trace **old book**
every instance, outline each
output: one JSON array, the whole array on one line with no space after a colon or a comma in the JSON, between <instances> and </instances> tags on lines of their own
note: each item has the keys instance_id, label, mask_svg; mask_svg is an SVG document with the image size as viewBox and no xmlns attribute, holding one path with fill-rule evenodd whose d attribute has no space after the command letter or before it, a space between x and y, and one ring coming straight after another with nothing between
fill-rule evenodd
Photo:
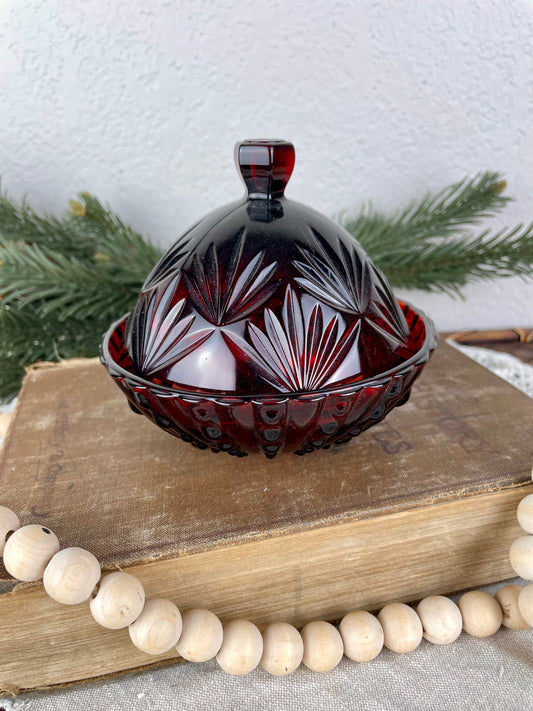
<instances>
[{"instance_id":1,"label":"old book","mask_svg":"<svg viewBox=\"0 0 533 711\"><path fill-rule=\"evenodd\" d=\"M183 610L193 607L209 607L225 620L244 616L259 624L282 619L298 624L317 618L335 620L353 608L375 609L392 600L413 601L431 593L446 593L514 576L508 562L509 544L520 533L514 516L519 499L533 490L530 474L533 457L533 403L528 397L443 342L414 388L411 401L349 444L301 457L289 454L270 461L259 455L238 459L197 450L162 431L142 417L131 413L123 396L96 360L33 368L27 377L0 455L1 503L18 512L23 523L40 522L55 531L64 546L81 546L95 553L106 569L126 568L142 580L148 596L169 597ZM40 583L22 585L0 596L0 689L33 689L95 678L158 663L174 663L176 652L152 659L133 648L127 630L107 631L93 621L87 605L63 606L48 599Z\"/></svg>"}]
</instances>

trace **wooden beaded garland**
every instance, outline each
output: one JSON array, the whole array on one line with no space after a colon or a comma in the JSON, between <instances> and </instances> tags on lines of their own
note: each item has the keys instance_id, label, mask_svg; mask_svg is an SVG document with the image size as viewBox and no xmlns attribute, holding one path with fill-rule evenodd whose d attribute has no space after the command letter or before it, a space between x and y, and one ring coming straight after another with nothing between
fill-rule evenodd
<instances>
[{"instance_id":1,"label":"wooden beaded garland","mask_svg":"<svg viewBox=\"0 0 533 711\"><path fill-rule=\"evenodd\" d=\"M522 529L528 533L533 534L533 494L529 494L520 501L517 510L517 520Z\"/></svg>"},{"instance_id":2,"label":"wooden beaded garland","mask_svg":"<svg viewBox=\"0 0 533 711\"><path fill-rule=\"evenodd\" d=\"M277 676L283 676L291 673L296 670L302 661L304 650L304 645L302 637L296 628L288 623L281 622L269 624L263 632L263 653L261 659L261 664L266 671L271 674Z\"/></svg>"},{"instance_id":3,"label":"wooden beaded garland","mask_svg":"<svg viewBox=\"0 0 533 711\"><path fill-rule=\"evenodd\" d=\"M13 511L6 507L0 505L0 555L2 555L4 550L5 545L8 534L15 531L20 528L20 522L18 516Z\"/></svg>"},{"instance_id":4,"label":"wooden beaded garland","mask_svg":"<svg viewBox=\"0 0 533 711\"><path fill-rule=\"evenodd\" d=\"M71 547L59 551L52 558L46 567L43 577L43 586L50 597L58 602L71 605L81 603L89 599L101 576L100 564L93 554L83 549L76 547Z\"/></svg>"},{"instance_id":5,"label":"wooden beaded garland","mask_svg":"<svg viewBox=\"0 0 533 711\"><path fill-rule=\"evenodd\" d=\"M120 571L108 574L101 579L99 589L96 595L90 602L91 613L96 622L102 626L111 629L119 629L129 626L141 614L145 601L145 594L141 582L133 576Z\"/></svg>"},{"instance_id":6,"label":"wooden beaded garland","mask_svg":"<svg viewBox=\"0 0 533 711\"><path fill-rule=\"evenodd\" d=\"M424 638L434 644L448 644L454 641L461 634L463 622L461 612L457 605L451 600L443 596L430 596L422 600L417 607L416 611L421 620L424 632L423 633Z\"/></svg>"},{"instance_id":7,"label":"wooden beaded garland","mask_svg":"<svg viewBox=\"0 0 533 711\"><path fill-rule=\"evenodd\" d=\"M146 601L141 613L129 626L129 635L134 645L140 650L151 655L164 654L177 644L182 630L182 620L181 615L176 605L169 600L154 598Z\"/></svg>"},{"instance_id":8,"label":"wooden beaded garland","mask_svg":"<svg viewBox=\"0 0 533 711\"><path fill-rule=\"evenodd\" d=\"M494 596L500 605L502 612L502 624L509 629L518 630L528 629L530 625L524 619L521 614L519 609L518 602L519 596L523 588L519 585L505 585L496 592Z\"/></svg>"},{"instance_id":9,"label":"wooden beaded garland","mask_svg":"<svg viewBox=\"0 0 533 711\"><path fill-rule=\"evenodd\" d=\"M223 628L219 618L208 610L198 609L187 611L182 619L178 608L170 600L154 599L146 601L141 581L121 571L106 575L100 582L98 591L90 602L91 613L98 623L113 630L127 626L133 643L144 652L157 655L167 652L174 646L183 657L192 661L204 661L215 656L222 669L233 675L247 674L261 662L266 671L275 675L285 675L296 669L301 661L313 671L326 671L335 667L344 654L355 661L367 661L377 656L383 644L391 650L404 653L419 646L422 635L435 644L448 643L457 637L460 619L465 631L480 638L495 633L502 623L511 629L533 628L533 585L505 585L493 596L481 591L471 591L461 596L457 606L444 596L430 596L419 603L417 611L401 602L384 606L376 618L366 611L358 610L346 615L337 629L326 621L308 623L301 631L286 623L273 623L265 628L263 635L254 624L246 620L232 620ZM37 580L44 575L43 584L52 598L65 604L73 604L89 596L100 575L99 563L93 555L79 548L68 548L59 552L59 542L50 530L39 525L20 526L19 518L9 509L0 505L0 545L7 571L18 580ZM533 535L519 537L511 546L510 557L516 572L533 572ZM531 530L530 517L533 494L522 501L518 520L526 531ZM78 571L68 575L69 565L87 570L85 585L80 584L84 574Z\"/></svg>"},{"instance_id":10,"label":"wooden beaded garland","mask_svg":"<svg viewBox=\"0 0 533 711\"><path fill-rule=\"evenodd\" d=\"M403 603L392 603L387 605L379 612L378 619L383 627L384 635L384 646L393 651L399 653L406 653L414 650L420 644L423 634L423 630L421 621L414 609Z\"/></svg>"},{"instance_id":11,"label":"wooden beaded garland","mask_svg":"<svg viewBox=\"0 0 533 711\"><path fill-rule=\"evenodd\" d=\"M320 672L329 671L339 664L342 658L344 649L341 635L333 625L325 621L313 621L304 626L301 632L304 647L303 660L303 664L313 671Z\"/></svg>"},{"instance_id":12,"label":"wooden beaded garland","mask_svg":"<svg viewBox=\"0 0 533 711\"><path fill-rule=\"evenodd\" d=\"M496 632L500 627L502 623L503 615L501 608L497 600L489 594L483 591L476 590L465 593L458 601L458 606L461 612L463 619L463 629L469 634L476 637L485 637L490 636Z\"/></svg>"},{"instance_id":13,"label":"wooden beaded garland","mask_svg":"<svg viewBox=\"0 0 533 711\"><path fill-rule=\"evenodd\" d=\"M533 581L533 535L524 535L515 540L511 546L509 555L511 566L518 576L528 581Z\"/></svg>"},{"instance_id":14,"label":"wooden beaded garland","mask_svg":"<svg viewBox=\"0 0 533 711\"><path fill-rule=\"evenodd\" d=\"M204 609L192 609L184 613L182 620L183 624L181 636L176 646L177 651L184 659L194 662L203 662L213 658L219 652L223 638L223 626L218 617L211 611Z\"/></svg>"},{"instance_id":15,"label":"wooden beaded garland","mask_svg":"<svg viewBox=\"0 0 533 711\"><path fill-rule=\"evenodd\" d=\"M358 610L348 613L341 621L339 627L339 631L342 637L344 648L344 652L347 657L357 662L366 662L375 658L382 650L384 639L384 633L380 622L375 616L364 610Z\"/></svg>"},{"instance_id":16,"label":"wooden beaded garland","mask_svg":"<svg viewBox=\"0 0 533 711\"><path fill-rule=\"evenodd\" d=\"M223 639L221 647L216 657L219 666L229 674L241 676L250 672L259 664L263 651L263 640L260 631L252 622L245 620L234 620L225 625L223 631Z\"/></svg>"},{"instance_id":17,"label":"wooden beaded garland","mask_svg":"<svg viewBox=\"0 0 533 711\"><path fill-rule=\"evenodd\" d=\"M520 614L529 626L533 627L533 583L522 588L522 589L518 597L518 606Z\"/></svg>"},{"instance_id":18,"label":"wooden beaded garland","mask_svg":"<svg viewBox=\"0 0 533 711\"><path fill-rule=\"evenodd\" d=\"M59 551L60 546L56 535L49 529L37 524L31 524L17 529L6 541L3 554L3 562L8 573L18 580L29 582L38 580L42 578L46 566L54 554Z\"/></svg>"}]
</instances>

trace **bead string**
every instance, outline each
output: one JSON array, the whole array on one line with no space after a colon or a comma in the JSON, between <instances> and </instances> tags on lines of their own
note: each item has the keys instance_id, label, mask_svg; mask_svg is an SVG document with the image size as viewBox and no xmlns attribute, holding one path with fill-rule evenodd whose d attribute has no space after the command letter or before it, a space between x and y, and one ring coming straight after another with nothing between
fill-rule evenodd
<instances>
[{"instance_id":1,"label":"bead string","mask_svg":"<svg viewBox=\"0 0 533 711\"><path fill-rule=\"evenodd\" d=\"M526 629L533 626L533 585L504 585L493 596L483 591L471 591L462 595L457 604L447 597L435 595L423 599L415 609L404 603L389 603L375 616L364 610L348 612L337 627L326 621L311 621L300 630L285 622L271 623L262 632L249 620L233 620L224 625L213 612L203 609L188 610L182 615L173 602L161 598L146 599L142 583L135 577L122 571L101 575L100 563L92 553L77 547L61 549L56 535L49 529L37 524L21 526L18 516L8 508L0 505L0 548L5 568L12 577L21 581L35 581L42 578L45 590L52 599L64 604L79 604L88 600L93 619L105 628L116 629L128 627L131 640L138 649L150 655L164 654L174 647L184 659L195 662L206 661L215 657L223 670L232 675L242 675L251 671L260 663L266 671L274 675L288 675L302 663L313 671L322 672L332 670L345 655L356 662L367 662L376 657L384 646L394 652L406 653L417 648L423 637L434 644L450 644L464 631L476 637L486 637L495 633L502 624L511 629ZM527 581L533 581L533 494L529 494L519 504L517 512L518 522L526 533L513 542L510 551L510 563L516 574Z\"/></svg>"}]
</instances>

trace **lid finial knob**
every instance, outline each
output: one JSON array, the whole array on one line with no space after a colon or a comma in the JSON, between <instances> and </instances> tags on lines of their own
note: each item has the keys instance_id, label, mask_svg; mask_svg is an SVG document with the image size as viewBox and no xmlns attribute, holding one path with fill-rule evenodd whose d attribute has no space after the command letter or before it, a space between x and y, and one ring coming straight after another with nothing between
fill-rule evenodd
<instances>
[{"instance_id":1,"label":"lid finial knob","mask_svg":"<svg viewBox=\"0 0 533 711\"><path fill-rule=\"evenodd\" d=\"M237 166L240 171L247 189L249 198L274 199L282 197L293 170L295 159L295 153L293 144L283 140L248 140L235 144L235 158Z\"/></svg>"}]
</instances>

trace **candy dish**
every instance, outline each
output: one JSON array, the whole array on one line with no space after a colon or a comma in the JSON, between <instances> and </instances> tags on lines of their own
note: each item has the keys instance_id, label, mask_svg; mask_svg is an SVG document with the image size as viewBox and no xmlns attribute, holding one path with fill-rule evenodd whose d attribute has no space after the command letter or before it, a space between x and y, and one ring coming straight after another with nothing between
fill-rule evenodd
<instances>
[{"instance_id":1,"label":"candy dish","mask_svg":"<svg viewBox=\"0 0 533 711\"><path fill-rule=\"evenodd\" d=\"M395 406L407 401L412 385L435 348L435 330L431 321L411 306L396 300L388 283L351 234L321 214L283 196L294 165L294 147L287 141L253 140L237 144L235 155L247 192L244 198L215 211L182 236L148 276L133 310L111 326L101 346L102 361L136 413L142 413L165 430L198 447L239 456L258 451L271 458L283 451L301 454L347 441L383 418Z\"/></svg>"}]
</instances>

